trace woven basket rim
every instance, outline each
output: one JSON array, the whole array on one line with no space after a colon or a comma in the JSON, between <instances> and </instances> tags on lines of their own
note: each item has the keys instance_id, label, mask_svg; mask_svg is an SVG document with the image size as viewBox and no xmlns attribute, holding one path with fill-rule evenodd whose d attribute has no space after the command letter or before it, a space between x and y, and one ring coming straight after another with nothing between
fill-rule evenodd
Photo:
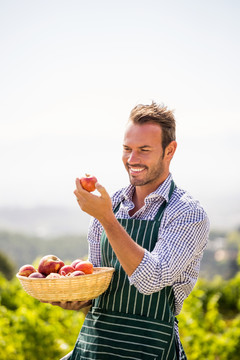
<instances>
[{"instance_id":1,"label":"woven basket rim","mask_svg":"<svg viewBox=\"0 0 240 360\"><path fill-rule=\"evenodd\" d=\"M31 278L17 274L16 273L16 277L22 280L33 281L52 281L50 280L58 281L69 280L67 281L74 279L81 279L83 275L85 277L83 278L97 276L106 272L114 272L115 270L115 268L111 267L94 267L93 269L93 273L91 274L87 274L73 277L67 276L63 276L59 278L46 278L48 277L42 278Z\"/></svg>"}]
</instances>

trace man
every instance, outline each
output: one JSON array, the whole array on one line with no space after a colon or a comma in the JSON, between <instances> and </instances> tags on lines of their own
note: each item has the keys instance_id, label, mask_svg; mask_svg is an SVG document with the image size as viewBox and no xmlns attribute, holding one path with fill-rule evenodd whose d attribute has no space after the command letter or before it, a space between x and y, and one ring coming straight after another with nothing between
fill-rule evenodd
<instances>
[{"instance_id":1,"label":"man","mask_svg":"<svg viewBox=\"0 0 240 360\"><path fill-rule=\"evenodd\" d=\"M184 300L191 292L196 282L199 272L201 258L207 243L209 224L207 216L198 202L174 184L169 168L177 146L175 135L175 120L172 112L165 107L154 103L150 105L138 105L131 112L124 136L122 160L130 178L130 185L116 193L111 199L104 187L97 183L96 187L100 195L89 193L82 188L79 179L76 179L76 188L74 192L81 209L93 217L88 236L89 244L89 259L96 266L113 266L115 270L112 282L106 292L94 301L88 313L71 356L70 360L87 359L110 360L119 359L161 359L165 360L186 359L179 337L176 316L180 313ZM76 303L72 304L59 304L63 307L77 309L86 305L86 303Z\"/></svg>"}]
</instances>

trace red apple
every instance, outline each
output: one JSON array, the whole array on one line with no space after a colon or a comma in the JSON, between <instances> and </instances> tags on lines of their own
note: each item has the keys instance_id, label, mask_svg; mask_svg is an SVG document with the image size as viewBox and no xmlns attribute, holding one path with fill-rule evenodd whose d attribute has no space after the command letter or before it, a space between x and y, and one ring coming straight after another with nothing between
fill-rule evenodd
<instances>
[{"instance_id":1,"label":"red apple","mask_svg":"<svg viewBox=\"0 0 240 360\"><path fill-rule=\"evenodd\" d=\"M86 274L82 271L77 270L73 272L70 274L70 277L81 276L79 275L84 275Z\"/></svg>"},{"instance_id":2,"label":"red apple","mask_svg":"<svg viewBox=\"0 0 240 360\"><path fill-rule=\"evenodd\" d=\"M95 185L97 181L97 178L94 176L87 174L86 173L85 177L80 178L80 182L82 187L89 192L91 192L95 190Z\"/></svg>"},{"instance_id":3,"label":"red apple","mask_svg":"<svg viewBox=\"0 0 240 360\"><path fill-rule=\"evenodd\" d=\"M50 279L61 278L61 275L58 273L51 273L47 275L46 278Z\"/></svg>"},{"instance_id":4,"label":"red apple","mask_svg":"<svg viewBox=\"0 0 240 360\"><path fill-rule=\"evenodd\" d=\"M31 265L27 264L25 265L24 265L19 269L18 274L22 276L28 277L31 274L35 272L37 272L37 270Z\"/></svg>"},{"instance_id":5,"label":"red apple","mask_svg":"<svg viewBox=\"0 0 240 360\"><path fill-rule=\"evenodd\" d=\"M60 268L64 266L64 262L57 257L53 255L46 255L40 260L38 268L38 272L39 272L47 276L48 274L53 273L57 273L60 269Z\"/></svg>"},{"instance_id":6,"label":"red apple","mask_svg":"<svg viewBox=\"0 0 240 360\"><path fill-rule=\"evenodd\" d=\"M86 274L92 274L93 272L93 264L91 262L87 261L83 261L79 263L78 263L75 268L75 270L83 271Z\"/></svg>"},{"instance_id":7,"label":"red apple","mask_svg":"<svg viewBox=\"0 0 240 360\"><path fill-rule=\"evenodd\" d=\"M65 265L59 270L59 274L63 276L66 276L71 274L69 273L73 273L75 269L70 265Z\"/></svg>"},{"instance_id":8,"label":"red apple","mask_svg":"<svg viewBox=\"0 0 240 360\"><path fill-rule=\"evenodd\" d=\"M74 269L75 267L78 263L84 261L80 259L77 259L75 260L71 263L71 265Z\"/></svg>"},{"instance_id":9,"label":"red apple","mask_svg":"<svg viewBox=\"0 0 240 360\"><path fill-rule=\"evenodd\" d=\"M38 272L35 272L31 274L30 273L29 278L43 278L47 277L43 274Z\"/></svg>"}]
</instances>

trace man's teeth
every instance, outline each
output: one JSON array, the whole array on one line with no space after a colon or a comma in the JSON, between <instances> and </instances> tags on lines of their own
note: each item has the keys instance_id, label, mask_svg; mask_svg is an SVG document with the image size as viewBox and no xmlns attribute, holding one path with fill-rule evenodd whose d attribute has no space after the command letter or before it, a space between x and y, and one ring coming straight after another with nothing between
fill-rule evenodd
<instances>
[{"instance_id":1,"label":"man's teeth","mask_svg":"<svg viewBox=\"0 0 240 360\"><path fill-rule=\"evenodd\" d=\"M144 168L130 168L130 170L135 172L139 172L144 170Z\"/></svg>"}]
</instances>

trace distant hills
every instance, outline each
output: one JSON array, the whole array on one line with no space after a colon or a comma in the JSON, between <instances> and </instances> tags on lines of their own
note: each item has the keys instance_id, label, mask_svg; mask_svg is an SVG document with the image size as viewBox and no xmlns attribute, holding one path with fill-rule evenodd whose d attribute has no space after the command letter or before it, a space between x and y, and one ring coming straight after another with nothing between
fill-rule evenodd
<instances>
[{"instance_id":1,"label":"distant hills","mask_svg":"<svg viewBox=\"0 0 240 360\"><path fill-rule=\"evenodd\" d=\"M62 236L67 234L76 235L86 235L87 233L90 220L90 216L83 212L79 208L55 207L46 207L24 208L14 208L0 207L0 229L3 230L12 231L36 235L39 237L58 236Z\"/></svg>"},{"instance_id":2,"label":"distant hills","mask_svg":"<svg viewBox=\"0 0 240 360\"><path fill-rule=\"evenodd\" d=\"M77 257L85 257L88 253L87 233L90 220L90 216L84 213L78 208L74 209L68 208L42 207L37 207L32 209L22 208L0 208L0 251L7 255L13 260L17 267L27 263L32 263L36 257L43 256L50 253L60 257L64 261L68 259L73 260Z\"/></svg>"},{"instance_id":3,"label":"distant hills","mask_svg":"<svg viewBox=\"0 0 240 360\"><path fill-rule=\"evenodd\" d=\"M0 252L7 255L15 263L17 268L25 264L32 264L36 259L48 254L52 254L58 256L64 261L69 260L70 262L77 258L85 258L88 254L88 244L86 236L66 235L64 236L44 238L40 238L35 235L28 235L20 233L8 232L0 231Z\"/></svg>"},{"instance_id":4,"label":"distant hills","mask_svg":"<svg viewBox=\"0 0 240 360\"><path fill-rule=\"evenodd\" d=\"M8 208L2 208L0 210L0 252L9 256L13 260L17 268L26 263L30 263L39 257L51 253L56 255L64 260L72 260L78 257L86 257L88 253L87 233L91 218L77 207L76 209L64 207ZM228 246L228 231L236 230L240 233L240 217L239 204L233 209L226 206L221 206L221 199L219 199L219 207L208 212L211 224L211 229L209 245L207 250L204 255L201 267L201 274L205 277L211 277L216 273L229 278L236 269L236 265L237 247L233 249L232 241ZM218 256L225 256L224 264ZM220 232L222 230L227 228L227 231Z\"/></svg>"},{"instance_id":5,"label":"distant hills","mask_svg":"<svg viewBox=\"0 0 240 360\"><path fill-rule=\"evenodd\" d=\"M67 234L74 235L86 235L88 230L90 220L90 216L77 207L49 207L39 206L32 208L22 208L0 207L0 230L14 231L36 235L44 238L50 236L62 236ZM224 196L207 201L206 200L207 206L203 204L207 212L210 219L211 229L231 230L240 227L240 197L237 193L235 197L230 197L225 194Z\"/></svg>"}]
</instances>

